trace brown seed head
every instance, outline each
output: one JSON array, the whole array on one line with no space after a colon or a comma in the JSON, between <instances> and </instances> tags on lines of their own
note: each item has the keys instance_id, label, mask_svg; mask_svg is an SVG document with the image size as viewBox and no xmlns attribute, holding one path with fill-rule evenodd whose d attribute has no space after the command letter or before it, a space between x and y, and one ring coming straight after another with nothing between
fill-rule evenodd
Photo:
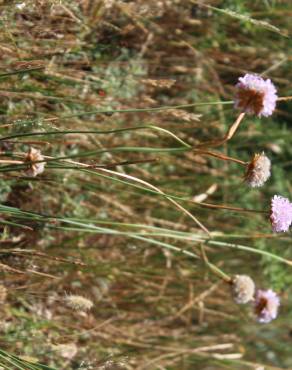
<instances>
[{"instance_id":1,"label":"brown seed head","mask_svg":"<svg viewBox=\"0 0 292 370\"><path fill-rule=\"evenodd\" d=\"M4 303L6 301L7 295L7 290L5 286L1 284L0 285L0 303Z\"/></svg>"}]
</instances>

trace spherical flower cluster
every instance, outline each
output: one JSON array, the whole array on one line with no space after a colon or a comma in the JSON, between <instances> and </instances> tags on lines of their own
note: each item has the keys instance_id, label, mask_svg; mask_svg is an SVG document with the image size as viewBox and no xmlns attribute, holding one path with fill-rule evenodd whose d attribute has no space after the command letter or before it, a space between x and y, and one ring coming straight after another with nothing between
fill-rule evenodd
<instances>
[{"instance_id":1,"label":"spherical flower cluster","mask_svg":"<svg viewBox=\"0 0 292 370\"><path fill-rule=\"evenodd\" d=\"M247 74L244 76L239 78L239 81L236 86L237 90L235 98L235 107L247 113L254 114L260 117L263 116L270 116L273 112L276 106L277 96L277 91L274 85L270 79L264 80L261 76L254 74Z\"/></svg>"},{"instance_id":2,"label":"spherical flower cluster","mask_svg":"<svg viewBox=\"0 0 292 370\"><path fill-rule=\"evenodd\" d=\"M232 291L232 295L235 302L239 304L245 304L252 300L253 300L254 295L255 291L255 286L254 282L249 276L245 275L235 275L235 277L233 278L231 287Z\"/></svg>"},{"instance_id":3,"label":"spherical flower cluster","mask_svg":"<svg viewBox=\"0 0 292 370\"><path fill-rule=\"evenodd\" d=\"M276 232L287 232L292 222L292 204L288 199L278 195L274 195L274 196L271 201L270 221L271 221L273 231Z\"/></svg>"},{"instance_id":4,"label":"spherical flower cluster","mask_svg":"<svg viewBox=\"0 0 292 370\"><path fill-rule=\"evenodd\" d=\"M269 178L271 174L271 162L269 158L263 152L260 154L255 154L250 163L248 164L245 176L245 180L248 185L253 188L262 186Z\"/></svg>"},{"instance_id":5,"label":"spherical flower cluster","mask_svg":"<svg viewBox=\"0 0 292 370\"><path fill-rule=\"evenodd\" d=\"M277 92L275 87L269 79L265 80L260 75L250 74L244 76L239 78L235 100L235 107L246 113L254 114L258 116L270 116L273 112L276 106L277 96ZM257 290L255 294L255 285L250 277L243 275L236 275L231 284L233 297L236 303L246 303L254 300L254 309L257 319L261 323L268 323L277 317L280 300L276 293L270 289L268 290ZM276 195L272 198L271 207L270 220L272 224L273 231L278 232L287 231L292 223L292 203L287 199L281 196ZM262 153L260 154L255 154L253 158L247 167L245 178L246 183L251 187L260 187L267 181L271 174L271 161Z\"/></svg>"},{"instance_id":6,"label":"spherical flower cluster","mask_svg":"<svg viewBox=\"0 0 292 370\"><path fill-rule=\"evenodd\" d=\"M275 292L270 289L265 291L263 290L258 290L256 294L254 306L258 322L263 323L268 323L277 317L279 305L280 305L280 300L278 296Z\"/></svg>"},{"instance_id":7,"label":"spherical flower cluster","mask_svg":"<svg viewBox=\"0 0 292 370\"><path fill-rule=\"evenodd\" d=\"M261 323L268 323L276 318L278 313L278 309L280 304L280 299L278 295L273 291L271 289L267 290L256 290L255 283L249 276L245 275L235 275L231 281L231 290L234 301L238 304L242 304L251 303L254 309L257 321Z\"/></svg>"}]
</instances>

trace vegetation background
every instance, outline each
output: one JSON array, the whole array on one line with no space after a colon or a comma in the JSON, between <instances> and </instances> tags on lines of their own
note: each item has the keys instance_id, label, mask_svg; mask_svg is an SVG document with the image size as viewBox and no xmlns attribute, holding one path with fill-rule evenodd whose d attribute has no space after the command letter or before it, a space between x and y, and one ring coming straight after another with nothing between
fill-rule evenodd
<instances>
[{"instance_id":1,"label":"vegetation background","mask_svg":"<svg viewBox=\"0 0 292 370\"><path fill-rule=\"evenodd\" d=\"M265 151L272 161L272 177L263 188L249 190L243 181L244 169L241 165L196 153L188 147L223 136L238 114L231 104L237 79L246 72L260 73L273 80L281 97L292 95L291 82L292 73L291 32L292 3L288 0L225 0L219 1L155 0L1 0L0 5L1 18L0 47L1 212L0 363L3 369L240 369L292 369L291 284L291 233L272 235L267 214L206 207L201 202L240 208L268 211L271 197L275 194L291 197L292 134L291 129L292 106L290 101L280 102L271 118L246 117L233 139L216 151L248 162L254 153ZM275 289L281 296L281 308L278 320L266 325L256 323L251 308L236 305L232 300L229 287L208 269L201 259L201 244L205 247L209 260L227 274L248 274L262 287ZM40 149L48 160L43 174L34 178L25 176L23 165L4 162L22 159L30 146ZM73 310L66 306L66 294L83 295L95 304L90 311ZM211 239L187 212L196 217L211 233ZM178 109L168 107L189 105Z\"/></svg>"}]
</instances>

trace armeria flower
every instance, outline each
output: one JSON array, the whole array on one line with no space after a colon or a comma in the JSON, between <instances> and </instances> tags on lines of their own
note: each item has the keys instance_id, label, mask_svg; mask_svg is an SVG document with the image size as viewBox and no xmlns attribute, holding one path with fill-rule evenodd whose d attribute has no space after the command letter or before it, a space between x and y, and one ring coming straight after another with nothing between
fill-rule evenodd
<instances>
[{"instance_id":1,"label":"armeria flower","mask_svg":"<svg viewBox=\"0 0 292 370\"><path fill-rule=\"evenodd\" d=\"M232 281L231 290L232 288L232 295L235 302L239 304L245 304L252 300L253 300L254 295L255 291L255 286L254 282L249 276L245 275L235 275Z\"/></svg>"},{"instance_id":2,"label":"armeria flower","mask_svg":"<svg viewBox=\"0 0 292 370\"><path fill-rule=\"evenodd\" d=\"M34 177L40 174L44 171L45 163L46 162L42 162L38 163L29 163L27 168L25 172L26 172L27 176L31 176ZM28 152L25 158L25 162L33 162L42 161L45 159L44 158L39 150L31 147Z\"/></svg>"},{"instance_id":3,"label":"armeria flower","mask_svg":"<svg viewBox=\"0 0 292 370\"><path fill-rule=\"evenodd\" d=\"M259 187L261 186L267 181L271 174L271 162L269 158L263 152L260 154L255 154L250 163L248 164L245 176L245 180L248 185L253 188L255 187Z\"/></svg>"},{"instance_id":4,"label":"armeria flower","mask_svg":"<svg viewBox=\"0 0 292 370\"><path fill-rule=\"evenodd\" d=\"M240 77L238 82L236 86L237 88L237 92L235 98L235 107L240 109L244 112L257 115L258 117L265 116L270 116L273 112L276 106L277 96L277 91L274 85L270 79L264 80L261 76L254 74L247 74L243 77Z\"/></svg>"},{"instance_id":5,"label":"armeria flower","mask_svg":"<svg viewBox=\"0 0 292 370\"><path fill-rule=\"evenodd\" d=\"M265 291L263 290L258 290L256 294L255 301L255 313L257 317L257 321L261 323L268 323L277 317L279 305L280 305L280 299L276 293L270 289Z\"/></svg>"},{"instance_id":6,"label":"armeria flower","mask_svg":"<svg viewBox=\"0 0 292 370\"><path fill-rule=\"evenodd\" d=\"M270 219L272 226L273 231L276 232L287 232L292 222L292 205L289 201L288 199L278 195L274 195L274 196L271 201L271 208Z\"/></svg>"}]
</instances>

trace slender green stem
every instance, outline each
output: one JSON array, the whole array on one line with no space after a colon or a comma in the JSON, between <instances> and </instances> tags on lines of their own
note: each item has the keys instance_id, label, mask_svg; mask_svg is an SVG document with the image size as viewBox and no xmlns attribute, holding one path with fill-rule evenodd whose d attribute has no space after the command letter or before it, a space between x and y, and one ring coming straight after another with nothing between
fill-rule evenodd
<instances>
[{"instance_id":1,"label":"slender green stem","mask_svg":"<svg viewBox=\"0 0 292 370\"><path fill-rule=\"evenodd\" d=\"M223 247L240 250L253 253L262 255L273 259L286 264L290 266L292 266L292 261L279 256L274 254L267 251L254 248L242 245L236 244L227 243L213 240L209 240L205 241L205 244L218 246L219 247Z\"/></svg>"},{"instance_id":2,"label":"slender green stem","mask_svg":"<svg viewBox=\"0 0 292 370\"><path fill-rule=\"evenodd\" d=\"M49 121L53 120L68 119L76 117L79 117L87 115L99 114L128 113L152 112L163 111L173 109L182 109L201 106L220 105L230 105L234 103L233 101L215 101L213 102L201 102L186 104L170 106L164 106L149 108L139 108L135 109L131 108L127 109L102 109L85 112L81 112L76 114L71 115L67 115L57 118L57 117L50 119L45 119Z\"/></svg>"},{"instance_id":3,"label":"slender green stem","mask_svg":"<svg viewBox=\"0 0 292 370\"><path fill-rule=\"evenodd\" d=\"M166 193L161 193L153 189L139 185L111 176L98 172L98 170L102 170L103 168L98 167L94 169L90 169L91 165L87 168L83 168L87 166L85 165L82 167L78 165L69 165L58 164L54 165L49 165L48 168L63 170L74 170L88 173L92 175L100 177L111 180L149 193L168 198L171 198L175 200L178 200L192 204L197 207L209 209L224 210L243 213L255 213L259 214L268 215L270 211L242 208L224 205L219 205L201 202L197 202L190 199L186 197L178 196L172 194ZM25 169L27 165L16 165L14 166L7 166L0 168L0 172L7 172Z\"/></svg>"},{"instance_id":4,"label":"slender green stem","mask_svg":"<svg viewBox=\"0 0 292 370\"><path fill-rule=\"evenodd\" d=\"M142 125L144 126L139 126L107 130L71 130L63 131L65 130L59 131L48 131L42 132L44 131L25 133L20 133L2 137L0 140L1 141L24 137L43 136L60 135L73 134L71 133L78 134L109 134L125 132L132 131L147 129L153 130L161 132L166 133L172 137L186 148L190 148L192 146L182 140L170 131L153 125Z\"/></svg>"},{"instance_id":5,"label":"slender green stem","mask_svg":"<svg viewBox=\"0 0 292 370\"><path fill-rule=\"evenodd\" d=\"M103 114L126 113L131 113L156 112L169 110L176 109L184 109L194 107L206 106L215 105L230 105L234 103L233 101L216 101L212 102L202 102L187 104L168 106L164 106L149 108L139 108L135 109L131 108L125 109L101 109L90 111L86 111L68 115L64 115L59 117L44 118L40 118L32 120L23 121L22 123L30 124L40 122L40 121L51 122L62 120L99 114Z\"/></svg>"},{"instance_id":6,"label":"slender green stem","mask_svg":"<svg viewBox=\"0 0 292 370\"><path fill-rule=\"evenodd\" d=\"M201 244L201 247L202 259L206 265L210 270L213 273L218 277L224 281L228 283L231 283L232 280L231 277L226 274L219 268L217 266L210 262L206 254L203 244Z\"/></svg>"},{"instance_id":7,"label":"slender green stem","mask_svg":"<svg viewBox=\"0 0 292 370\"><path fill-rule=\"evenodd\" d=\"M41 67L30 68L14 71L9 72L2 74L0 74L0 79L3 78L13 75L24 74L24 73L28 73L36 71L43 70L44 68L44 66L39 66Z\"/></svg>"},{"instance_id":8,"label":"slender green stem","mask_svg":"<svg viewBox=\"0 0 292 370\"><path fill-rule=\"evenodd\" d=\"M243 245L218 241L201 235L197 235L190 233L184 233L186 234L176 232L177 236L173 231L165 234L161 233L156 234L143 231L143 233L132 232L125 232L118 230L100 227L92 224L88 224L88 222L80 222L70 218L62 218L64 217L46 215L33 212L23 211L18 208L0 205L0 212L10 214L18 218L24 218L34 221L48 223L46 227L53 228L62 228L65 230L84 232L88 232L119 235L136 238L147 241L148 240L147 236L164 236L168 238L181 239L203 243L207 245L212 245L219 247L235 249L265 256L286 264L292 267L292 261L279 256L267 251ZM64 228L53 223L58 222L72 225L75 228ZM163 243L154 239L150 239L152 243ZM192 256L188 252L183 254ZM180 249L172 249L178 251ZM160 228L156 229L160 231Z\"/></svg>"}]
</instances>

